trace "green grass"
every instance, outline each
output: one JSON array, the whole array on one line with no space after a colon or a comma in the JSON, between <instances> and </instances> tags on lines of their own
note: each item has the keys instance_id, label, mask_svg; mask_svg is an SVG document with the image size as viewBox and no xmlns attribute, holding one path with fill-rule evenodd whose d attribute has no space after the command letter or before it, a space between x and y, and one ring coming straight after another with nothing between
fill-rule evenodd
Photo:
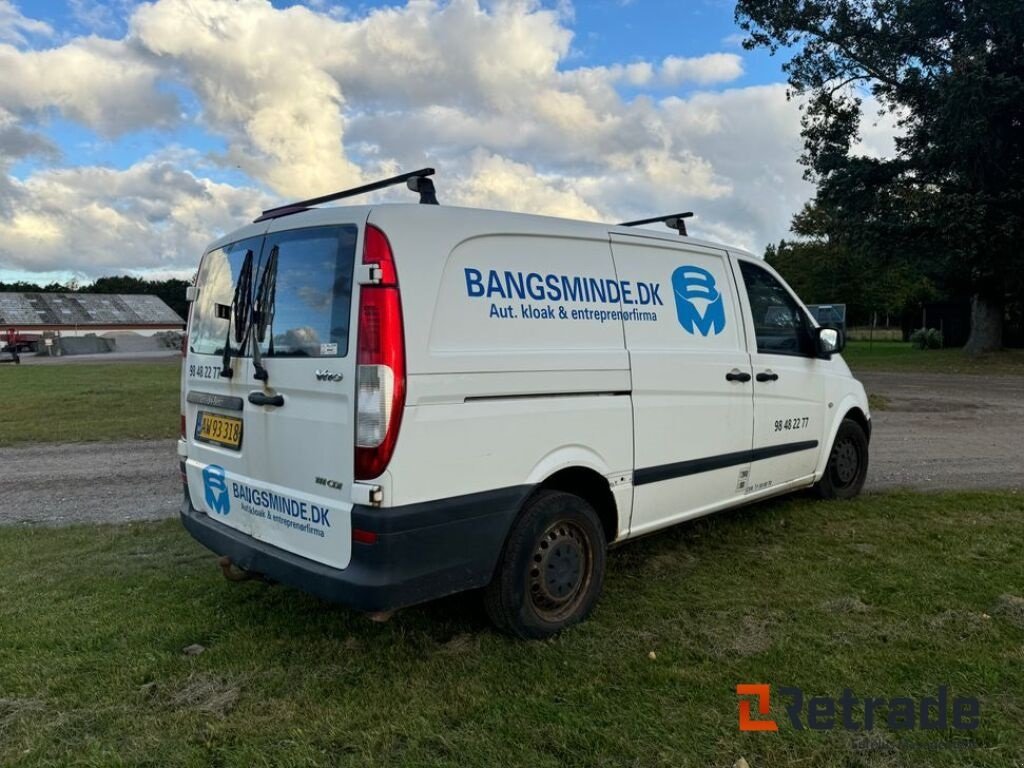
<instances>
[{"instance_id":1,"label":"green grass","mask_svg":"<svg viewBox=\"0 0 1024 768\"><path fill-rule=\"evenodd\" d=\"M890 399L883 395L873 393L869 393L868 397L870 410L873 412L881 411L889 409Z\"/></svg>"},{"instance_id":2,"label":"green grass","mask_svg":"<svg viewBox=\"0 0 1024 768\"><path fill-rule=\"evenodd\" d=\"M730 766L742 755L752 768L763 766L1015 766L1024 761L1024 568L1024 496L1014 493L930 495L890 494L831 504L802 498L752 506L673 529L611 553L605 595L592 620L548 642L520 643L489 630L475 599L465 595L404 611L382 626L279 585L225 582L211 557L173 521L110 527L0 529L0 764L23 766L89 765L202 766ZM981 700L981 725L960 748L950 748L953 732L795 732L775 700L779 733L738 733L735 685L742 682L800 686L809 694L839 696L846 686L861 696L927 696L941 684ZM198 657L181 653L193 642L206 647Z\"/></svg>"},{"instance_id":3,"label":"green grass","mask_svg":"<svg viewBox=\"0 0 1024 768\"><path fill-rule=\"evenodd\" d=\"M1024 375L1024 350L1008 349L995 353L972 357L963 353L962 349L956 348L933 350L919 350L905 342L877 341L870 343L866 341L849 341L842 355L855 374L861 370L871 370L1002 375Z\"/></svg>"},{"instance_id":4,"label":"green grass","mask_svg":"<svg viewBox=\"0 0 1024 768\"><path fill-rule=\"evenodd\" d=\"M3 416L0 420L0 446L29 442L68 442L138 438L168 438L176 436L179 430L179 411L180 366L172 364L126 364L0 365L0 390L3 394Z\"/></svg>"}]
</instances>

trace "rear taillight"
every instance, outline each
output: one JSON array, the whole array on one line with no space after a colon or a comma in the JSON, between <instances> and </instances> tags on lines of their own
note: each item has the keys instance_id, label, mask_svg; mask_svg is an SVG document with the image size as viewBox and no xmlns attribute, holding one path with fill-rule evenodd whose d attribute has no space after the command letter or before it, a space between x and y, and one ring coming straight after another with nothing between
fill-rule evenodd
<instances>
[{"instance_id":1,"label":"rear taillight","mask_svg":"<svg viewBox=\"0 0 1024 768\"><path fill-rule=\"evenodd\" d=\"M362 286L360 294L357 337L357 377L355 443L355 478L361 481L378 477L389 463L396 443L405 399L405 359L403 327L397 275L390 245L384 233L375 227L368 226L365 233L363 263L377 265L379 282Z\"/></svg>"}]
</instances>

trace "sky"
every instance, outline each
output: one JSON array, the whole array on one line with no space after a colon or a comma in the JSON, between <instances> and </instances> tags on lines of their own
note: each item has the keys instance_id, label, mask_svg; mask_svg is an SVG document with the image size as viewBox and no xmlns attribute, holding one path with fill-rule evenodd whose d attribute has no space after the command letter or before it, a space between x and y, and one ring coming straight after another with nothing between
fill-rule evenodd
<instances>
[{"instance_id":1,"label":"sky","mask_svg":"<svg viewBox=\"0 0 1024 768\"><path fill-rule=\"evenodd\" d=\"M802 177L799 103L787 98L781 56L743 50L732 3L725 0L547 0L411 0L407 3L259 0L0 0L0 280L61 281L124 273L156 278L191 275L206 244L272 205L320 195L426 165L436 166L440 202L612 222L693 209L690 234L759 251L787 234L792 216L814 192ZM892 126L865 123L859 152L884 156L892 151ZM412 202L403 187L369 199Z\"/></svg>"}]
</instances>

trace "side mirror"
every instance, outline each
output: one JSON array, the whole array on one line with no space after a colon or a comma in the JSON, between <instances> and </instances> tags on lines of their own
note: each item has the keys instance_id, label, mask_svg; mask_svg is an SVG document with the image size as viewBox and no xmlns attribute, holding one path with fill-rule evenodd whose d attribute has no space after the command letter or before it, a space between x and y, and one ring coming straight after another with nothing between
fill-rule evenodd
<instances>
[{"instance_id":1,"label":"side mirror","mask_svg":"<svg viewBox=\"0 0 1024 768\"><path fill-rule=\"evenodd\" d=\"M845 347L845 338L843 333L838 329L830 327L819 327L817 330L817 346L819 356L825 359L829 359L834 354L840 353Z\"/></svg>"}]
</instances>

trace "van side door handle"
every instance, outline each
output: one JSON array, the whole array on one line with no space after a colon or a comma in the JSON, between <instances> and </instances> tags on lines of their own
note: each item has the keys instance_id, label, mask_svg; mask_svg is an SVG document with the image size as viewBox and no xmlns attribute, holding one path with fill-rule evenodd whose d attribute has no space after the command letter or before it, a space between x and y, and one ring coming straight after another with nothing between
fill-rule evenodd
<instances>
[{"instance_id":1,"label":"van side door handle","mask_svg":"<svg viewBox=\"0 0 1024 768\"><path fill-rule=\"evenodd\" d=\"M726 380L731 382L735 381L742 382L747 382L751 380L751 375L736 368L734 368L725 375Z\"/></svg>"},{"instance_id":2,"label":"van side door handle","mask_svg":"<svg viewBox=\"0 0 1024 768\"><path fill-rule=\"evenodd\" d=\"M779 378L778 374L769 370L756 374L756 382L766 382L775 381Z\"/></svg>"},{"instance_id":3,"label":"van side door handle","mask_svg":"<svg viewBox=\"0 0 1024 768\"><path fill-rule=\"evenodd\" d=\"M249 392L248 401L254 405L261 406L265 406L278 407L283 406L285 401L283 395L279 395L269 396L259 391Z\"/></svg>"}]
</instances>

